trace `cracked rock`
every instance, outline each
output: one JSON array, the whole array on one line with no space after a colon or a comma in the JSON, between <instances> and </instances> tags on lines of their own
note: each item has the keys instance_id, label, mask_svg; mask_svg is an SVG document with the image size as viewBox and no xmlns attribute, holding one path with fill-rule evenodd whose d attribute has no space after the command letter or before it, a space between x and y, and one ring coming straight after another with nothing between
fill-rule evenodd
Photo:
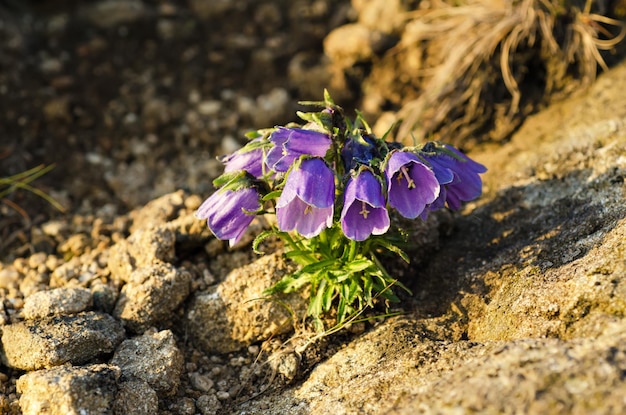
<instances>
[{"instance_id":1,"label":"cracked rock","mask_svg":"<svg viewBox=\"0 0 626 415\"><path fill-rule=\"evenodd\" d=\"M21 376L16 382L17 390L21 395L19 402L23 415L72 415L95 414L110 414L117 391L117 381L120 375L119 368L103 364L97 364L81 367L64 366L32 372Z\"/></svg>"},{"instance_id":2,"label":"cracked rock","mask_svg":"<svg viewBox=\"0 0 626 415\"><path fill-rule=\"evenodd\" d=\"M151 332L124 341L116 351L110 363L120 367L125 378L132 379L139 379L144 381L159 394L168 395L175 394L180 383L180 378L183 368L184 357L176 345L172 332L168 330L159 332Z\"/></svg>"},{"instance_id":3,"label":"cracked rock","mask_svg":"<svg viewBox=\"0 0 626 415\"><path fill-rule=\"evenodd\" d=\"M125 337L125 332L120 323L108 314L93 312L86 312L71 316L60 316L39 320L30 320L5 326L2 333L2 360L5 365L22 370L34 370L53 367L68 363L79 365L86 363L97 357L113 352Z\"/></svg>"}]
</instances>

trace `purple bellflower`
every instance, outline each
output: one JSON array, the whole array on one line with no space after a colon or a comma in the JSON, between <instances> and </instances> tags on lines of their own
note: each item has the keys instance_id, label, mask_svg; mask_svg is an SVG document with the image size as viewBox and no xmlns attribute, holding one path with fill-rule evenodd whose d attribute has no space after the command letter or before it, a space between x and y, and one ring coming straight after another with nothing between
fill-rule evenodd
<instances>
[{"instance_id":1,"label":"purple bellflower","mask_svg":"<svg viewBox=\"0 0 626 415\"><path fill-rule=\"evenodd\" d=\"M283 231L290 231L294 229L304 237L309 238L316 236L325 228L332 226L333 220L335 186L333 173L324 160L320 158L305 158L300 163L295 165L287 178L281 195L276 206L277 221L279 229Z\"/></svg>"},{"instance_id":2,"label":"purple bellflower","mask_svg":"<svg viewBox=\"0 0 626 415\"><path fill-rule=\"evenodd\" d=\"M468 157L452 146L444 145L445 149L457 157L441 152L433 154L424 154L425 159L430 163L442 187L442 191L437 199L430 208L434 209L443 208L446 203L450 209L455 210L460 209L462 203L476 199L482 194L482 181L479 174L486 172L486 167L481 164L476 162Z\"/></svg>"},{"instance_id":3,"label":"purple bellflower","mask_svg":"<svg viewBox=\"0 0 626 415\"><path fill-rule=\"evenodd\" d=\"M246 171L256 178L261 178L263 175L263 151L260 147L249 151L243 148L230 155L220 158L220 161L225 164L224 172L228 173L242 170Z\"/></svg>"},{"instance_id":4,"label":"purple bellflower","mask_svg":"<svg viewBox=\"0 0 626 415\"><path fill-rule=\"evenodd\" d=\"M316 131L297 128L291 128L279 127L270 135L270 140L274 145L267 154L266 163L270 168L276 172L287 172L291 166L300 156L305 155L324 157L331 145L331 139L327 134Z\"/></svg>"},{"instance_id":5,"label":"purple bellflower","mask_svg":"<svg viewBox=\"0 0 626 415\"><path fill-rule=\"evenodd\" d=\"M257 211L261 208L260 197L255 187L249 187L236 190L219 190L215 192L203 202L194 215L200 219L206 219L209 229L214 233L217 238L224 240L229 240L230 247L234 245L241 239L244 232L255 216L253 212Z\"/></svg>"},{"instance_id":6,"label":"purple bellflower","mask_svg":"<svg viewBox=\"0 0 626 415\"><path fill-rule=\"evenodd\" d=\"M345 167L348 170L357 168L359 164L369 165L372 159L379 156L376 145L375 139L367 135L352 136L346 139L341 153L341 157Z\"/></svg>"},{"instance_id":7,"label":"purple bellflower","mask_svg":"<svg viewBox=\"0 0 626 415\"><path fill-rule=\"evenodd\" d=\"M385 171L388 183L388 201L390 206L394 208L403 216L410 219L414 219L421 214L425 207L435 201L439 195L440 191L440 185L433 171L427 166L421 162L415 154L408 152L398 151L394 151L389 158L386 165Z\"/></svg>"},{"instance_id":8,"label":"purple bellflower","mask_svg":"<svg viewBox=\"0 0 626 415\"><path fill-rule=\"evenodd\" d=\"M381 182L377 179L371 171L367 169L362 169L356 177L351 177L346 186L344 196L344 204L341 215L341 224L344 234L350 239L357 241L362 241L367 239L371 234L378 235L384 234L389 229L390 223L389 215L385 206L386 204Z\"/></svg>"}]
</instances>

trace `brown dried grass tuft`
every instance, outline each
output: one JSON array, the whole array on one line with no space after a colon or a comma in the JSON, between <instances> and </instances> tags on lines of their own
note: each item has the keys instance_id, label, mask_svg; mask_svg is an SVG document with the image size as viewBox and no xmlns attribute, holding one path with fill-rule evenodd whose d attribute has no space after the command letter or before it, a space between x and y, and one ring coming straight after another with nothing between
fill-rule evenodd
<instances>
[{"instance_id":1,"label":"brown dried grass tuft","mask_svg":"<svg viewBox=\"0 0 626 415\"><path fill-rule=\"evenodd\" d=\"M434 0L427 9L410 12L401 40L391 52L402 72L402 66L412 65L413 73L411 82L420 94L405 103L397 116L402 120L395 135L407 141L434 138L467 146L480 139L503 139L517 127L525 115L535 110L538 105L548 102L555 94L566 95L593 82L597 74L597 67L609 70L599 50L610 50L623 39L626 32L622 22L591 11L592 0L587 0L582 9L571 1L555 0L491 0L483 1L469 0L462 4L451 5L445 2Z\"/></svg>"}]
</instances>

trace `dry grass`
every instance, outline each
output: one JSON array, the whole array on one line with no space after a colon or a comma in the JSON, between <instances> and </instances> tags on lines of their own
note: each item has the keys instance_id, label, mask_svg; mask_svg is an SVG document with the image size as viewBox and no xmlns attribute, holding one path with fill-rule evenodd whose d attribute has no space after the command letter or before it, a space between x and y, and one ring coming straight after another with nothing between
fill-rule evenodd
<instances>
[{"instance_id":1,"label":"dry grass","mask_svg":"<svg viewBox=\"0 0 626 415\"><path fill-rule=\"evenodd\" d=\"M536 109L538 104L548 102L553 94L566 95L589 84L595 79L598 67L608 70L600 51L611 49L624 38L624 27L621 22L591 11L591 0L581 5L565 0L508 0L467 1L453 5L434 0L427 9L410 12L401 40L391 53L395 55L399 66L412 65L414 79L410 82L419 89L419 95L404 104L398 115L402 121L395 135L404 139L433 137L457 144L471 144L472 137L489 134L492 139L503 139L520 123L523 116ZM415 57L416 47L420 55Z\"/></svg>"}]
</instances>

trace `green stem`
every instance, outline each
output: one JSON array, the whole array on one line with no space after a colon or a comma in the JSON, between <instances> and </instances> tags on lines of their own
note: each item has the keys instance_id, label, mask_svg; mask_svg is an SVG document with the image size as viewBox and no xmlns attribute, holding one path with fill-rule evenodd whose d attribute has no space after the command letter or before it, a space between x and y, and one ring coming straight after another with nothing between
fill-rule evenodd
<instances>
[{"instance_id":1,"label":"green stem","mask_svg":"<svg viewBox=\"0 0 626 415\"><path fill-rule=\"evenodd\" d=\"M286 232L283 232L279 234L282 239L286 242L289 247L291 251L295 251L304 252L308 250L300 241L296 241L292 238L290 234ZM318 262L314 255L310 254L302 254L293 258L297 262L304 266L313 263Z\"/></svg>"},{"instance_id":2,"label":"green stem","mask_svg":"<svg viewBox=\"0 0 626 415\"><path fill-rule=\"evenodd\" d=\"M327 233L328 229L324 229L319 235L319 239L320 243L326 245L328 242L328 237Z\"/></svg>"},{"instance_id":3,"label":"green stem","mask_svg":"<svg viewBox=\"0 0 626 415\"><path fill-rule=\"evenodd\" d=\"M348 262L353 262L356 257L358 249L358 242L353 240L350 240L350 248L348 256Z\"/></svg>"}]
</instances>

